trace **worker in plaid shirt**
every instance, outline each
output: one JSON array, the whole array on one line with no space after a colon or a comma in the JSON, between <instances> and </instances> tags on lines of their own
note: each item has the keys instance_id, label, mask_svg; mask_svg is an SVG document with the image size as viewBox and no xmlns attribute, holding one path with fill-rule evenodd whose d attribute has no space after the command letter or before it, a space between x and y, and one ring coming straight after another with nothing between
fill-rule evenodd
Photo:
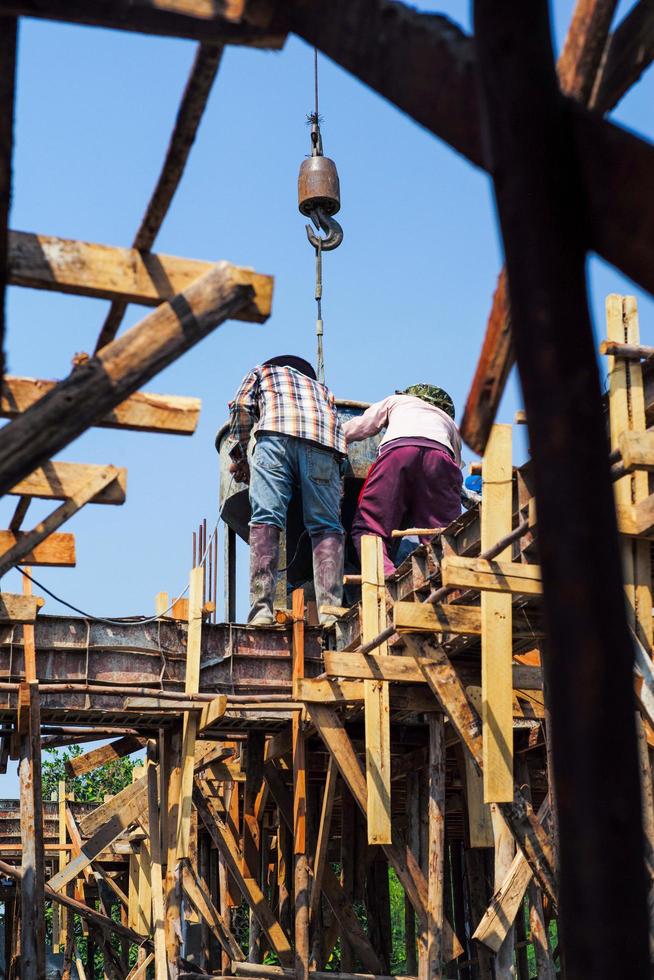
<instances>
[{"instance_id":1,"label":"worker in plaid shirt","mask_svg":"<svg viewBox=\"0 0 654 980\"><path fill-rule=\"evenodd\" d=\"M314 368L304 359L289 354L265 361L245 376L230 406L231 471L237 481L250 484L250 601L249 624L265 626L274 623L273 603L279 560L280 533L285 527L288 506L295 486L301 489L304 523L312 541L314 581L318 611L322 605L340 605L342 600L344 533L340 517L341 482L340 463L346 454L345 440L331 390L317 381ZM251 462L247 455L249 439L254 429L255 441ZM320 614L321 623L333 622L334 617Z\"/></svg>"}]
</instances>

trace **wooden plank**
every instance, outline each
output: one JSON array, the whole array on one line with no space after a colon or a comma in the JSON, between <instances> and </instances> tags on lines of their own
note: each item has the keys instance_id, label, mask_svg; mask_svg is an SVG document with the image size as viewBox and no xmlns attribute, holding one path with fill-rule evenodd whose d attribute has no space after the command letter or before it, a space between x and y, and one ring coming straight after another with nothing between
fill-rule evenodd
<instances>
[{"instance_id":1,"label":"wooden plank","mask_svg":"<svg viewBox=\"0 0 654 980\"><path fill-rule=\"evenodd\" d=\"M483 590L481 598L482 636L482 718L484 803L512 801L514 792L513 757L512 662L512 602L510 594L494 594ZM512 430L510 425L494 425L482 461L481 551L486 551L511 532L513 489L512 460ZM511 560L511 547L498 555L498 562Z\"/></svg>"},{"instance_id":2,"label":"wooden plank","mask_svg":"<svg viewBox=\"0 0 654 980\"><path fill-rule=\"evenodd\" d=\"M390 696L387 682L367 679L364 683L367 801L367 822L368 844L391 844L390 731ZM384 584L383 552L381 538L371 535L363 535L361 539L362 597L361 610L363 643L369 642L386 628L386 592ZM378 649L378 656L382 659L388 655L388 645L385 641Z\"/></svg>"},{"instance_id":3,"label":"wooden plank","mask_svg":"<svg viewBox=\"0 0 654 980\"><path fill-rule=\"evenodd\" d=\"M308 707L309 714L336 763L343 778L364 816L367 803L367 789L364 771L341 721L332 709L324 705L313 704ZM427 905L427 883L412 851L402 841L402 834L396 827L392 835L397 843L382 845L386 854L409 898L421 922L426 923ZM460 955L463 949L445 919L443 956L446 962Z\"/></svg>"},{"instance_id":4,"label":"wooden plank","mask_svg":"<svg viewBox=\"0 0 654 980\"><path fill-rule=\"evenodd\" d=\"M166 255L23 232L11 231L10 236L9 275L11 284L16 285L151 306L156 306L187 289L215 265L211 262L184 259ZM233 318L253 322L265 322L271 312L272 280L251 270L234 266L236 280L253 287L252 301L236 314Z\"/></svg>"},{"instance_id":5,"label":"wooden plank","mask_svg":"<svg viewBox=\"0 0 654 980\"><path fill-rule=\"evenodd\" d=\"M52 877L48 883L53 891L60 891L94 861L98 858L101 853L132 824L137 822L144 809L145 777L137 781L106 804L98 808L107 815L102 823L89 839L83 843L80 854L71 861L63 870ZM140 791L126 798L122 795L138 786ZM119 796L123 798L117 803Z\"/></svg>"},{"instance_id":6,"label":"wooden plank","mask_svg":"<svg viewBox=\"0 0 654 980\"><path fill-rule=\"evenodd\" d=\"M245 878L242 873L242 854L232 833L222 818L218 802L205 794L202 782L196 778L194 786L193 799L199 814L214 843L224 858L227 866L243 897L258 919L272 947L275 951L282 965L289 967L293 966L294 958L289 941L274 915L268 902L254 879Z\"/></svg>"},{"instance_id":7,"label":"wooden plank","mask_svg":"<svg viewBox=\"0 0 654 980\"><path fill-rule=\"evenodd\" d=\"M202 733L211 727L214 723L222 718L227 708L228 701L226 695L217 695L215 698L202 707L198 729L198 733Z\"/></svg>"},{"instance_id":8,"label":"wooden plank","mask_svg":"<svg viewBox=\"0 0 654 980\"><path fill-rule=\"evenodd\" d=\"M447 556L441 563L443 587L472 588L482 591L503 592L528 595L541 595L543 590L539 565L506 561L489 561L478 558L468 558L456 556Z\"/></svg>"},{"instance_id":9,"label":"wooden plank","mask_svg":"<svg viewBox=\"0 0 654 980\"><path fill-rule=\"evenodd\" d=\"M177 861L189 856L189 843L195 758L195 749L198 719L196 712L188 712L184 714L182 736L182 764L177 831ZM199 566L190 571L189 600L189 622L187 638L185 681L185 694L196 694L199 689L202 628L202 614L204 570Z\"/></svg>"},{"instance_id":10,"label":"wooden plank","mask_svg":"<svg viewBox=\"0 0 654 980\"><path fill-rule=\"evenodd\" d=\"M141 778L126 787L114 796L81 819L79 823L80 831L84 837L92 837L111 819L132 804L132 800L136 800L138 805L144 805L147 791L145 776Z\"/></svg>"},{"instance_id":11,"label":"wooden plank","mask_svg":"<svg viewBox=\"0 0 654 980\"><path fill-rule=\"evenodd\" d=\"M244 959L244 955L236 939L226 921L215 908L208 889L202 880L196 873L189 862L185 861L182 868L182 885L186 894L199 916L201 916L221 946L232 960L240 961Z\"/></svg>"},{"instance_id":12,"label":"wooden plank","mask_svg":"<svg viewBox=\"0 0 654 980\"><path fill-rule=\"evenodd\" d=\"M332 812L338 779L338 770L333 758L330 756L328 762L316 844L312 870L313 876L310 904L310 917L313 919L319 909L322 891L322 886L327 859L328 846L330 838Z\"/></svg>"},{"instance_id":13,"label":"wooden plank","mask_svg":"<svg viewBox=\"0 0 654 980\"><path fill-rule=\"evenodd\" d=\"M407 601L400 601L393 604L393 625L398 632L407 631L423 631L446 633L457 635L482 635L481 607L472 605L459 605L451 603L437 604ZM540 618L516 609L513 615L513 639L532 638L536 640L544 637L544 630Z\"/></svg>"},{"instance_id":14,"label":"wooden plank","mask_svg":"<svg viewBox=\"0 0 654 980\"><path fill-rule=\"evenodd\" d=\"M2 592L0 596L0 623L33 624L40 609L45 604L45 600L41 597L30 595L18 595Z\"/></svg>"},{"instance_id":15,"label":"wooden plank","mask_svg":"<svg viewBox=\"0 0 654 980\"><path fill-rule=\"evenodd\" d=\"M40 735L40 705L37 681L31 681L28 686L29 693L28 730L20 736L19 778L20 788L20 820L22 851L20 900L21 904L21 976L28 980L41 980L45 975L45 932L44 909L45 902L42 789Z\"/></svg>"},{"instance_id":16,"label":"wooden plank","mask_svg":"<svg viewBox=\"0 0 654 980\"><path fill-rule=\"evenodd\" d=\"M489 905L474 932L472 938L483 943L489 948L497 953L503 944L520 908L527 888L533 877L532 872L522 853L518 850L505 877L495 891ZM545 821L549 813L549 805L546 799L538 814L539 821Z\"/></svg>"},{"instance_id":17,"label":"wooden plank","mask_svg":"<svg viewBox=\"0 0 654 980\"><path fill-rule=\"evenodd\" d=\"M426 681L424 669L440 663L440 659L432 660L428 657L394 656L382 659L374 654L365 655L347 652L325 651L323 655L326 674L333 675L326 679L327 684L337 684L334 678L345 678L349 680L381 679L391 682L411 684L420 684ZM512 669L513 687L519 689L532 690L542 690L542 674L540 668L518 664L514 664ZM459 677L467 683L472 674L466 670L465 664L457 668ZM310 695L312 686L318 679L305 681L301 689ZM405 644L412 649L415 637L408 633L404 637ZM345 695L355 696L355 692L353 688L343 687Z\"/></svg>"},{"instance_id":18,"label":"wooden plank","mask_svg":"<svg viewBox=\"0 0 654 980\"><path fill-rule=\"evenodd\" d=\"M138 751L144 747L147 739L133 735L127 735L91 751L67 760L65 766L68 776L73 777L82 775L100 766L124 757Z\"/></svg>"},{"instance_id":19,"label":"wooden plank","mask_svg":"<svg viewBox=\"0 0 654 980\"><path fill-rule=\"evenodd\" d=\"M93 422L94 426L99 427L182 435L192 435L197 427L201 405L200 399L194 397L165 395L143 392L136 392L113 408L103 417ZM2 385L0 400L0 417L15 418L22 414L55 388L58 382L53 380L39 380L26 377L5 376Z\"/></svg>"},{"instance_id":20,"label":"wooden plank","mask_svg":"<svg viewBox=\"0 0 654 980\"><path fill-rule=\"evenodd\" d=\"M141 321L56 385L48 395L0 430L0 493L4 493L36 468L59 452L84 431L107 414L156 374L209 334L220 324L247 305L252 299L253 289L228 262L215 266L186 290L154 310Z\"/></svg>"},{"instance_id":21,"label":"wooden plank","mask_svg":"<svg viewBox=\"0 0 654 980\"><path fill-rule=\"evenodd\" d=\"M159 0L155 6L148 0L131 0L126 4L121 0L118 6L113 0L97 0L91 7L83 0L49 0L45 3L32 0L3 0L0 10L18 12L26 15L113 29L165 36L181 37L223 44L245 45L260 48L279 48L283 46L287 29L283 19L265 14L253 24L243 14L243 6L240 2L216 5L215 0L184 0L183 4L172 0Z\"/></svg>"},{"instance_id":22,"label":"wooden plank","mask_svg":"<svg viewBox=\"0 0 654 980\"><path fill-rule=\"evenodd\" d=\"M8 494L48 499L64 500L78 495L84 488L90 478L103 472L106 468L99 465L70 463L55 461L48 461L9 490ZM126 494L127 469L115 467L116 477L110 482L105 484L88 502L99 504L119 505L125 502Z\"/></svg>"},{"instance_id":23,"label":"wooden plank","mask_svg":"<svg viewBox=\"0 0 654 980\"><path fill-rule=\"evenodd\" d=\"M0 554L0 575L2 575L33 551L54 532L105 487L116 479L117 471L114 466L97 467L95 472L87 474L87 478L71 496L31 530L25 533L6 551Z\"/></svg>"},{"instance_id":24,"label":"wooden plank","mask_svg":"<svg viewBox=\"0 0 654 980\"><path fill-rule=\"evenodd\" d=\"M23 565L67 567L76 566L75 536L70 533L64 532L52 534L19 559L16 564ZM8 530L0 530L0 554L5 554L17 546L21 546L26 536L26 532L12 532Z\"/></svg>"}]
</instances>

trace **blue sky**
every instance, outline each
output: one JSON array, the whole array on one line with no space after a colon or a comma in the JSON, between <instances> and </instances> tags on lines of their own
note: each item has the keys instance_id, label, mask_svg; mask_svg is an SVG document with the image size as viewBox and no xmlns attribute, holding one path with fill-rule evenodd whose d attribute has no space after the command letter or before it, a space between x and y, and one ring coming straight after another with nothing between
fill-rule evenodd
<instances>
[{"instance_id":1,"label":"blue sky","mask_svg":"<svg viewBox=\"0 0 654 980\"><path fill-rule=\"evenodd\" d=\"M227 259L275 275L273 315L265 326L229 322L148 385L150 391L199 396L204 404L199 428L192 438L92 429L59 456L73 462L111 463L128 468L128 498L123 507L88 507L66 526L77 534L77 569L35 569L37 578L75 604L97 615L151 614L157 591L179 592L186 584L191 555L191 532L201 518L217 520L218 470L212 439L226 416L227 403L245 371L267 356L292 351L314 358L313 251L307 243L296 199L297 170L309 147L305 116L312 100L312 50L293 37L279 54L231 47L226 52L183 181L154 248L192 258ZM339 397L374 400L417 380L446 386L461 410L479 353L501 257L489 178L324 57L320 58L320 94L325 152L336 160L341 178L344 244L323 261L326 379ZM124 246L130 244L156 179L195 49L192 42L23 19L20 28L14 192L11 225L17 229ZM92 350L108 304L103 301L14 288L9 290L7 352L10 373L41 378L63 378L75 352ZM603 335L603 299L608 292L634 292L639 300L642 342L654 343L654 303L615 270L594 258L589 263L591 310L599 338ZM612 118L651 138L654 73L649 73L622 102ZM449 0L417 6L441 11L469 29L469 4ZM553 0L553 15L558 47L565 32L573 0ZM512 422L521 398L514 376L501 406L499 421ZM124 326L135 324L148 311L131 306ZM2 583L6 591L20 590L19 576L11 572ZM6 528L16 498L4 498L2 519ZM524 453L523 434L517 437L516 458ZM35 504L26 522L46 511ZM48 599L46 612L63 611ZM619 17L633 4L620 3Z\"/></svg>"}]
</instances>

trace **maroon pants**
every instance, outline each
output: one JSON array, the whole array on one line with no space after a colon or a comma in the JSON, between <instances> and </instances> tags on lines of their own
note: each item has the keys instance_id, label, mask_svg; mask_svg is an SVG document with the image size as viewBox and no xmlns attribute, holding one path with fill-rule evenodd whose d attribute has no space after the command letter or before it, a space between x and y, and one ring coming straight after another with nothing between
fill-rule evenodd
<instances>
[{"instance_id":1,"label":"maroon pants","mask_svg":"<svg viewBox=\"0 0 654 980\"><path fill-rule=\"evenodd\" d=\"M462 480L461 471L445 449L427 448L423 445L405 445L385 450L372 466L361 493L352 526L352 538L360 555L360 539L363 534L373 534L382 537L384 556L384 572L387 577L396 569L388 554L392 530L410 527L432 528L445 526L460 515L461 509L460 495Z\"/></svg>"}]
</instances>

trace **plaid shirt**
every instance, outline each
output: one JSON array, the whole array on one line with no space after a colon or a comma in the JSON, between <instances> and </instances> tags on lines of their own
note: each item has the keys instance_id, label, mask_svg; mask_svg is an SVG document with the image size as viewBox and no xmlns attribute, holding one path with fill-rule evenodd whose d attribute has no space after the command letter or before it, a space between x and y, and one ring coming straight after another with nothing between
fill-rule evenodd
<instances>
[{"instance_id":1,"label":"plaid shirt","mask_svg":"<svg viewBox=\"0 0 654 980\"><path fill-rule=\"evenodd\" d=\"M276 432L317 443L345 456L347 452L343 430L338 417L333 394L326 386L289 367L265 364L255 367L243 380L234 399L230 404L230 438L236 443L230 451L231 455L239 456L238 447L245 458L251 431L256 424L258 431Z\"/></svg>"}]
</instances>

